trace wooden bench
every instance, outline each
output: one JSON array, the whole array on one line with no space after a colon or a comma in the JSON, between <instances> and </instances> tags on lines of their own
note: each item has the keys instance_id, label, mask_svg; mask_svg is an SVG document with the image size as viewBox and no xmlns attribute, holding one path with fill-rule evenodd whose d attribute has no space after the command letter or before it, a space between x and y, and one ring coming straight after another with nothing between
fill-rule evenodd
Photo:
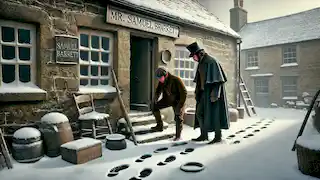
<instances>
[{"instance_id":1,"label":"wooden bench","mask_svg":"<svg viewBox=\"0 0 320 180\"><path fill-rule=\"evenodd\" d=\"M87 162L98 158L102 156L102 141L91 138L83 138L77 140L66 143L62 145L61 146L61 153L62 159L68 162L75 164L82 164Z\"/></svg>"}]
</instances>

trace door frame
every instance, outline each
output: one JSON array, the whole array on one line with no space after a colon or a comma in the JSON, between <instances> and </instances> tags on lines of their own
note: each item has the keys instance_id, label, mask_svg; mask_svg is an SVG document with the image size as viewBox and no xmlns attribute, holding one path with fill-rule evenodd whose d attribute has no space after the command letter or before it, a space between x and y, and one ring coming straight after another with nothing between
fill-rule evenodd
<instances>
[{"instance_id":1,"label":"door frame","mask_svg":"<svg viewBox=\"0 0 320 180\"><path fill-rule=\"evenodd\" d=\"M150 68L151 68L151 72L150 77L151 75L150 81L151 79L150 86L151 84L150 91L150 95L149 95L150 100L152 100L154 96L155 90L155 84L156 82L154 77L154 73L157 67L156 59L156 54L158 47L158 45L157 36L149 35L142 32L131 32L130 35L130 41L131 41L131 37L138 37L142 38L149 39L151 43L151 47L152 51L151 56L151 61L149 69ZM149 104L149 109L151 106L151 104ZM130 78L130 84L131 82L131 76ZM130 65L131 63L131 58L130 60ZM131 100L129 102L131 105ZM131 90L130 88L130 92L131 94ZM131 44L130 42L130 44L131 47Z\"/></svg>"}]
</instances>

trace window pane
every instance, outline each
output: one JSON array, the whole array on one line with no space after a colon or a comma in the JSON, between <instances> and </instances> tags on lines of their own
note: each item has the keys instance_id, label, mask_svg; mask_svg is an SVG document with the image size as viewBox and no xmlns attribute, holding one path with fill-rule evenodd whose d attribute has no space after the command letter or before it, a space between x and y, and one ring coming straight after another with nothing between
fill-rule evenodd
<instances>
[{"instance_id":1,"label":"window pane","mask_svg":"<svg viewBox=\"0 0 320 180\"><path fill-rule=\"evenodd\" d=\"M102 38L102 48L105 50L109 50L109 38L103 37Z\"/></svg>"},{"instance_id":2,"label":"window pane","mask_svg":"<svg viewBox=\"0 0 320 180\"><path fill-rule=\"evenodd\" d=\"M97 49L99 49L99 36L93 36L95 35L91 36L91 47Z\"/></svg>"},{"instance_id":3,"label":"window pane","mask_svg":"<svg viewBox=\"0 0 320 180\"><path fill-rule=\"evenodd\" d=\"M98 76L98 66L91 66L91 75L94 76Z\"/></svg>"},{"instance_id":4,"label":"window pane","mask_svg":"<svg viewBox=\"0 0 320 180\"><path fill-rule=\"evenodd\" d=\"M80 37L80 45L84 47L89 47L89 36L85 34L81 34Z\"/></svg>"},{"instance_id":5,"label":"window pane","mask_svg":"<svg viewBox=\"0 0 320 180\"><path fill-rule=\"evenodd\" d=\"M179 75L179 71L177 70L175 70L175 75Z\"/></svg>"},{"instance_id":6,"label":"window pane","mask_svg":"<svg viewBox=\"0 0 320 180\"><path fill-rule=\"evenodd\" d=\"M88 79L81 79L80 81L80 85L81 85L83 86L88 85Z\"/></svg>"},{"instance_id":7,"label":"window pane","mask_svg":"<svg viewBox=\"0 0 320 180\"><path fill-rule=\"evenodd\" d=\"M100 84L103 85L108 85L109 83L109 81L107 80L100 80Z\"/></svg>"},{"instance_id":8,"label":"window pane","mask_svg":"<svg viewBox=\"0 0 320 180\"><path fill-rule=\"evenodd\" d=\"M8 27L2 26L1 30L2 40L4 42L14 42L15 40L14 28L10 27Z\"/></svg>"},{"instance_id":9,"label":"window pane","mask_svg":"<svg viewBox=\"0 0 320 180\"><path fill-rule=\"evenodd\" d=\"M180 68L184 68L184 61L180 61Z\"/></svg>"},{"instance_id":10,"label":"window pane","mask_svg":"<svg viewBox=\"0 0 320 180\"><path fill-rule=\"evenodd\" d=\"M181 60L182 59L184 58L184 51L180 51L179 54L181 55L179 56Z\"/></svg>"},{"instance_id":11,"label":"window pane","mask_svg":"<svg viewBox=\"0 0 320 180\"><path fill-rule=\"evenodd\" d=\"M185 78L190 78L189 73L191 71L185 71Z\"/></svg>"},{"instance_id":12,"label":"window pane","mask_svg":"<svg viewBox=\"0 0 320 180\"><path fill-rule=\"evenodd\" d=\"M88 51L80 51L80 59L84 61L88 61L89 57L89 55Z\"/></svg>"},{"instance_id":13,"label":"window pane","mask_svg":"<svg viewBox=\"0 0 320 180\"><path fill-rule=\"evenodd\" d=\"M21 43L30 44L31 41L30 38L31 40L30 35L30 30L22 29L18 29L18 42Z\"/></svg>"},{"instance_id":14,"label":"window pane","mask_svg":"<svg viewBox=\"0 0 320 180\"><path fill-rule=\"evenodd\" d=\"M189 81L187 80L182 81L184 82L185 86L189 86Z\"/></svg>"},{"instance_id":15,"label":"window pane","mask_svg":"<svg viewBox=\"0 0 320 180\"><path fill-rule=\"evenodd\" d=\"M20 82L25 82L23 83L29 82L31 81L30 66L28 65L19 65L19 78Z\"/></svg>"},{"instance_id":16,"label":"window pane","mask_svg":"<svg viewBox=\"0 0 320 180\"><path fill-rule=\"evenodd\" d=\"M190 62L189 61L185 61L185 68L191 68L189 66Z\"/></svg>"},{"instance_id":17,"label":"window pane","mask_svg":"<svg viewBox=\"0 0 320 180\"><path fill-rule=\"evenodd\" d=\"M15 65L9 65L3 64L2 67L2 81L5 83L10 83L14 81L15 79Z\"/></svg>"},{"instance_id":18,"label":"window pane","mask_svg":"<svg viewBox=\"0 0 320 180\"><path fill-rule=\"evenodd\" d=\"M108 76L109 70L110 69L106 66L101 66L101 76Z\"/></svg>"},{"instance_id":19,"label":"window pane","mask_svg":"<svg viewBox=\"0 0 320 180\"><path fill-rule=\"evenodd\" d=\"M190 78L193 79L194 79L195 75L195 73L196 72L192 71L190 73Z\"/></svg>"},{"instance_id":20,"label":"window pane","mask_svg":"<svg viewBox=\"0 0 320 180\"><path fill-rule=\"evenodd\" d=\"M179 57L179 51L175 51L175 58L178 59Z\"/></svg>"},{"instance_id":21,"label":"window pane","mask_svg":"<svg viewBox=\"0 0 320 180\"><path fill-rule=\"evenodd\" d=\"M16 55L15 57L15 48L14 46L10 46L2 45L2 58L8 60L15 59Z\"/></svg>"},{"instance_id":22,"label":"window pane","mask_svg":"<svg viewBox=\"0 0 320 180\"><path fill-rule=\"evenodd\" d=\"M90 66L80 65L80 75L84 76L88 76L89 71L88 73L88 67Z\"/></svg>"},{"instance_id":23,"label":"window pane","mask_svg":"<svg viewBox=\"0 0 320 180\"><path fill-rule=\"evenodd\" d=\"M22 60L26 61L30 60L31 57L30 52L30 48L23 47L19 47L19 59Z\"/></svg>"},{"instance_id":24,"label":"window pane","mask_svg":"<svg viewBox=\"0 0 320 180\"><path fill-rule=\"evenodd\" d=\"M192 68L193 70L194 66L194 62L191 62L190 66L191 64L190 68Z\"/></svg>"},{"instance_id":25,"label":"window pane","mask_svg":"<svg viewBox=\"0 0 320 180\"><path fill-rule=\"evenodd\" d=\"M184 75L184 71L182 70L180 70L180 77L182 78L186 77Z\"/></svg>"},{"instance_id":26,"label":"window pane","mask_svg":"<svg viewBox=\"0 0 320 180\"><path fill-rule=\"evenodd\" d=\"M97 61L95 62L99 61L99 52L91 52L91 60L93 61Z\"/></svg>"},{"instance_id":27,"label":"window pane","mask_svg":"<svg viewBox=\"0 0 320 180\"><path fill-rule=\"evenodd\" d=\"M91 78L90 83L92 86L97 86L98 84L98 80L96 79L92 79Z\"/></svg>"},{"instance_id":28,"label":"window pane","mask_svg":"<svg viewBox=\"0 0 320 180\"><path fill-rule=\"evenodd\" d=\"M106 53L102 52L101 54L102 62L107 63L109 62L109 53Z\"/></svg>"}]
</instances>

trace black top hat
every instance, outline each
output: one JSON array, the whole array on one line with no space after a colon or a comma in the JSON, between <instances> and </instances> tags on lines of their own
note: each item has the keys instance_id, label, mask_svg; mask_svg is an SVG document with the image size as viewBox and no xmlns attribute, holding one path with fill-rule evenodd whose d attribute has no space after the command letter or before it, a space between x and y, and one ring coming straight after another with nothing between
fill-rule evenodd
<instances>
[{"instance_id":1,"label":"black top hat","mask_svg":"<svg viewBox=\"0 0 320 180\"><path fill-rule=\"evenodd\" d=\"M194 54L204 49L200 48L198 44L196 43L198 42L195 42L191 44L186 47L189 51L190 53L189 57L193 57Z\"/></svg>"}]
</instances>

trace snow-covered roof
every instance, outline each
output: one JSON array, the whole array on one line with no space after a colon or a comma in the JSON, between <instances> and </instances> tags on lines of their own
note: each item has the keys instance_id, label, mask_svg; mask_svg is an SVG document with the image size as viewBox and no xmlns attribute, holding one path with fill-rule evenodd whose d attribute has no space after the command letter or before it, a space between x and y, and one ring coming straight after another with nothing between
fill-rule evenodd
<instances>
[{"instance_id":1,"label":"snow-covered roof","mask_svg":"<svg viewBox=\"0 0 320 180\"><path fill-rule=\"evenodd\" d=\"M320 19L319 21L320 13L320 8L316 8L310 10L298 13L271 19L250 23L246 24L240 31L239 33L241 36L242 40L241 49L247 49L255 48L283 44L292 43L304 41L316 39L320 39Z\"/></svg>"},{"instance_id":2,"label":"snow-covered roof","mask_svg":"<svg viewBox=\"0 0 320 180\"><path fill-rule=\"evenodd\" d=\"M199 3L195 0L124 0L120 1L116 0L110 0L113 2L119 4L125 5L133 8L146 10L146 11L155 13L159 16L164 17L168 16L173 19L183 22L190 25L195 25L205 29L209 30L237 38L240 38L239 34L237 33L228 26L222 23L218 18Z\"/></svg>"}]
</instances>

